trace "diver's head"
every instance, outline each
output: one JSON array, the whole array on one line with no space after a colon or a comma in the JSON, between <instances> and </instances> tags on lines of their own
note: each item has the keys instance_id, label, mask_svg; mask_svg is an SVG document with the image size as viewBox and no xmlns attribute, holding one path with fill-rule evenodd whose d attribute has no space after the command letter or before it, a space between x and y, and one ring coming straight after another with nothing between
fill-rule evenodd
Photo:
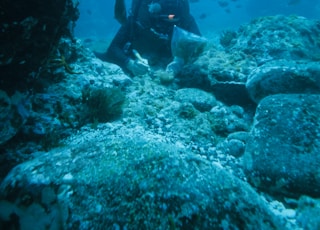
<instances>
[{"instance_id":1,"label":"diver's head","mask_svg":"<svg viewBox=\"0 0 320 230\"><path fill-rule=\"evenodd\" d=\"M152 17L160 19L164 21L171 22L175 23L176 22L180 20L186 13L188 14L189 7L188 2L187 0L155 0L150 3L148 7L149 12Z\"/></svg>"}]
</instances>

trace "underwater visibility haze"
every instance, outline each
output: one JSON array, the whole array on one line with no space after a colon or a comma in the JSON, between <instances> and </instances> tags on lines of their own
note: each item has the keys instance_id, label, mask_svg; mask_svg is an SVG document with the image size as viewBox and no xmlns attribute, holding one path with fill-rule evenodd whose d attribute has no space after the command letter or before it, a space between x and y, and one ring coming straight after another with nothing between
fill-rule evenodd
<instances>
[{"instance_id":1,"label":"underwater visibility haze","mask_svg":"<svg viewBox=\"0 0 320 230\"><path fill-rule=\"evenodd\" d=\"M190 0L191 13L193 14L201 29L202 33L206 34L212 31L217 32L228 29L236 29L242 24L248 23L252 19L257 17L275 15L279 14L286 15L297 15L306 17L312 19L319 19L320 17L319 0ZM114 14L113 9L114 5L114 1L96 0L80 0L79 8L80 12L80 17L76 23L75 34L80 37L93 37L112 38L119 26L119 24L114 18ZM130 10L131 2L130 0L125 0L128 12Z\"/></svg>"},{"instance_id":2,"label":"underwater visibility haze","mask_svg":"<svg viewBox=\"0 0 320 230\"><path fill-rule=\"evenodd\" d=\"M192 17L182 17L188 10L185 0L55 0L10 1L3 0L0 6L0 229L60 229L182 229L279 229L312 230L320 228L320 0L188 0ZM132 1L139 2L135 17L128 18ZM152 55L146 49L157 50Z\"/></svg>"}]
</instances>

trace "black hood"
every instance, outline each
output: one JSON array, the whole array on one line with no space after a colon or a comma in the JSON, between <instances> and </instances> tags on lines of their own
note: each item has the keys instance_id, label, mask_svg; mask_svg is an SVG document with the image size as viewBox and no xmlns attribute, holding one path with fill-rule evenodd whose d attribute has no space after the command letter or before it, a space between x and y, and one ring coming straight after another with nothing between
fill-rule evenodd
<instances>
[{"instance_id":1,"label":"black hood","mask_svg":"<svg viewBox=\"0 0 320 230\"><path fill-rule=\"evenodd\" d=\"M189 5L188 0L157 0L150 2L150 5L155 4L159 4L161 8L160 12L153 13L156 15L166 16L169 15L173 15L177 18L180 18L185 16L189 14Z\"/></svg>"}]
</instances>

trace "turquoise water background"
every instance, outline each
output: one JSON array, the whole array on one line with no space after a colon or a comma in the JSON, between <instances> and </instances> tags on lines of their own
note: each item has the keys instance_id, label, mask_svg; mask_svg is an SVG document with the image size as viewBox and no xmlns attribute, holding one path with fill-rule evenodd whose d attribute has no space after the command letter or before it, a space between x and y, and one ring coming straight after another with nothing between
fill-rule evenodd
<instances>
[{"instance_id":1,"label":"turquoise water background","mask_svg":"<svg viewBox=\"0 0 320 230\"><path fill-rule=\"evenodd\" d=\"M190 0L190 5L191 11L197 22L203 35L207 35L213 33L218 33L224 30L236 29L242 24L247 23L252 19L261 16L275 15L278 14L289 15L293 14L315 19L320 19L320 0ZM113 8L115 0L80 0L79 8L80 12L80 17L76 24L75 35L82 38L96 38L109 40L113 37L120 25L114 18ZM228 7L221 7L219 3L223 2L227 3ZM132 0L126 0L128 11Z\"/></svg>"}]
</instances>

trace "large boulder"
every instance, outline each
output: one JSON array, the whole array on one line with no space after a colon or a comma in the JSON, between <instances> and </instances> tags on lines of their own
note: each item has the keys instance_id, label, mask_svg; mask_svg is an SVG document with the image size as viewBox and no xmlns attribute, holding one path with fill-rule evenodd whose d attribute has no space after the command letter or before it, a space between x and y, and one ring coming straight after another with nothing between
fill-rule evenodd
<instances>
[{"instance_id":1,"label":"large boulder","mask_svg":"<svg viewBox=\"0 0 320 230\"><path fill-rule=\"evenodd\" d=\"M2 183L0 189L0 215L2 227L26 229L64 229L214 229L222 228L227 229L286 229L282 226L280 218L274 216L262 198L247 184L229 174L221 168L202 158L174 145L158 141L164 139L151 134L152 139L144 139L138 136L150 136L147 131L140 129L122 131L122 138L116 133L116 129L111 125L107 125L101 130L87 132L83 131L81 135L75 137L68 143L67 147L55 149L30 161L17 166L11 172Z\"/></svg>"},{"instance_id":2,"label":"large boulder","mask_svg":"<svg viewBox=\"0 0 320 230\"><path fill-rule=\"evenodd\" d=\"M246 150L243 159L246 174L250 182L255 186L274 194L279 194L296 197L304 194L319 197L320 193L320 176L319 172L320 158L320 108L318 103L320 99L320 95L294 94L279 94L264 98L260 103L256 111L254 125L247 140Z\"/></svg>"},{"instance_id":3,"label":"large boulder","mask_svg":"<svg viewBox=\"0 0 320 230\"><path fill-rule=\"evenodd\" d=\"M292 60L302 60L319 61L320 59L319 53L320 53L319 39L320 33L320 24L318 20L312 20L294 15L290 16L276 15L278 16L268 16L254 19L248 24L240 27L235 36L230 42L234 42L227 48L228 52L237 52L241 51L246 54L254 58L259 66L260 65L271 60L283 59Z\"/></svg>"},{"instance_id":4,"label":"large boulder","mask_svg":"<svg viewBox=\"0 0 320 230\"><path fill-rule=\"evenodd\" d=\"M177 77L179 85L183 87L197 87L214 93L217 99L228 104L246 105L252 103L251 98L257 103L262 97L273 93L271 87L274 87L279 81L280 85L276 89L278 93L287 93L285 90L289 83L298 80L292 87L297 87L298 81L310 85L304 86L304 92L310 89L312 93L320 87L317 79L319 74L317 65L320 60L320 25L319 21L306 19L306 18L295 16L284 16L278 15L258 18L253 20L249 23L240 27L237 31L226 31L221 34L220 41L222 47L213 42L208 45L208 49L199 56L196 60L184 67ZM262 80L268 85L262 89L261 95L255 96L259 90L258 85ZM250 76L249 90L251 91L249 96L246 87L248 76ZM295 88L290 88L290 92L301 93ZM310 61L314 64L302 64ZM268 76L268 79L264 79L263 76ZM290 77L295 78L290 81ZM295 66L299 69L294 70Z\"/></svg>"}]
</instances>

